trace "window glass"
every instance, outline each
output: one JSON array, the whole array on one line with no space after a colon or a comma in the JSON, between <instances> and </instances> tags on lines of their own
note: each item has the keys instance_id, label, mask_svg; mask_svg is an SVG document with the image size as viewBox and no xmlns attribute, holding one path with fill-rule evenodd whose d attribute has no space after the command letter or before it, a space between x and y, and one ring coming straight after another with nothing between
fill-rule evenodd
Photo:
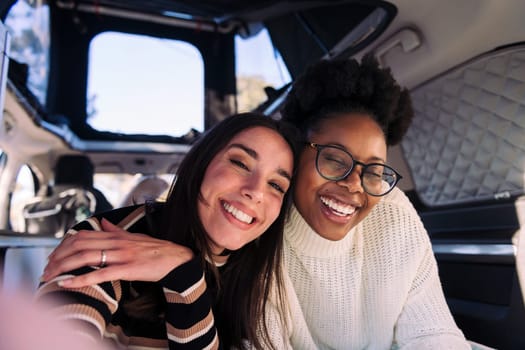
<instances>
[{"instance_id":1,"label":"window glass","mask_svg":"<svg viewBox=\"0 0 525 350\"><path fill-rule=\"evenodd\" d=\"M239 36L235 37L236 57L237 95L238 112L244 112L252 110L267 99L264 88L269 86L277 89L291 81L291 77L278 51L273 48L270 38L266 29L262 29L258 34L252 37L244 39Z\"/></svg>"},{"instance_id":2,"label":"window glass","mask_svg":"<svg viewBox=\"0 0 525 350\"><path fill-rule=\"evenodd\" d=\"M405 156L411 169L417 192L424 203L430 206L447 205L478 201L505 199L525 194L525 125L524 121L525 101L525 67L524 63L525 47L520 46L497 51L476 59L444 75L417 88L411 92L415 114L415 118L402 143Z\"/></svg>"},{"instance_id":3,"label":"window glass","mask_svg":"<svg viewBox=\"0 0 525 350\"><path fill-rule=\"evenodd\" d=\"M11 40L9 56L20 63L24 63L28 65L28 75L26 84L29 89L37 98L42 105L45 105L49 64L49 9L47 5L43 5L42 1L27 1L21 0L12 6L6 18L5 23L11 35Z\"/></svg>"},{"instance_id":4,"label":"window glass","mask_svg":"<svg viewBox=\"0 0 525 350\"><path fill-rule=\"evenodd\" d=\"M113 32L106 32L96 36L90 44L87 97L88 105L88 123L95 129L122 133L159 134L178 136L186 134L190 129L203 130L204 122L204 70L202 58L199 51L193 46L186 42Z\"/></svg>"},{"instance_id":5,"label":"window glass","mask_svg":"<svg viewBox=\"0 0 525 350\"><path fill-rule=\"evenodd\" d=\"M15 186L13 191L11 200L10 217L11 228L15 231L21 232L25 230L25 225L22 213L24 205L35 196L35 187L31 171L28 166L24 165L21 168L18 174Z\"/></svg>"},{"instance_id":6,"label":"window glass","mask_svg":"<svg viewBox=\"0 0 525 350\"><path fill-rule=\"evenodd\" d=\"M144 178L151 177L150 175L140 174L121 174L99 173L94 175L94 187L101 191L112 205L115 207L120 207L125 205L129 205L129 203L125 203L126 199L130 193ZM163 174L158 176L158 178L162 179L170 186L174 178L174 174ZM158 197L159 201L165 199L169 187Z\"/></svg>"}]
</instances>

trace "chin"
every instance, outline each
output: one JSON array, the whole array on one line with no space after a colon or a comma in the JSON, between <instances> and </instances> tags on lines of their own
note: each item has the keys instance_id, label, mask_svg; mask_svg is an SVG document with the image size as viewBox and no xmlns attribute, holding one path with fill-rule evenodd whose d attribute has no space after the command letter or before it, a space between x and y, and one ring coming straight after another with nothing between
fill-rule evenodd
<instances>
[{"instance_id":1,"label":"chin","mask_svg":"<svg viewBox=\"0 0 525 350\"><path fill-rule=\"evenodd\" d=\"M226 244L222 247L224 247L224 249L231 251L235 251L240 249L248 243L239 243L237 244Z\"/></svg>"}]
</instances>

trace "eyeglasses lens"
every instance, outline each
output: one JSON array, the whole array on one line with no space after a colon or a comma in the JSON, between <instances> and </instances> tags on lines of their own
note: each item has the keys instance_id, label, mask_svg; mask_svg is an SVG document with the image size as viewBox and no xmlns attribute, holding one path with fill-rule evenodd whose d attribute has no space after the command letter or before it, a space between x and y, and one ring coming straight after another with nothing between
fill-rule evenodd
<instances>
[{"instance_id":1,"label":"eyeglasses lens","mask_svg":"<svg viewBox=\"0 0 525 350\"><path fill-rule=\"evenodd\" d=\"M317 169L321 176L331 180L338 181L348 176L353 167L354 161L349 153L335 147L318 147L317 164ZM397 175L393 169L387 166L379 164L364 165L361 174L362 185L365 191L371 195L380 196L390 191L397 181Z\"/></svg>"},{"instance_id":2,"label":"eyeglasses lens","mask_svg":"<svg viewBox=\"0 0 525 350\"><path fill-rule=\"evenodd\" d=\"M348 172L353 166L353 160L349 154L337 148L331 147L325 147L323 148L318 148L318 152L317 161L318 169L323 177L331 179L340 179L346 176Z\"/></svg>"}]
</instances>

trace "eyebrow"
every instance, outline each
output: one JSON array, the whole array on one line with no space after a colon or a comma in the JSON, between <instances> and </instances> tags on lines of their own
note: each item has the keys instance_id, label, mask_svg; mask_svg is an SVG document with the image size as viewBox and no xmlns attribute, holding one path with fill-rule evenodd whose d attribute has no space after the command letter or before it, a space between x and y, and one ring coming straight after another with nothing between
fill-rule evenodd
<instances>
[{"instance_id":1,"label":"eyebrow","mask_svg":"<svg viewBox=\"0 0 525 350\"><path fill-rule=\"evenodd\" d=\"M227 148L237 148L241 149L245 152L250 156L256 160L258 160L259 156L257 152L253 149L246 146L242 144L237 143L233 143ZM281 168L278 168L277 173L291 182L291 180L292 176L285 170Z\"/></svg>"},{"instance_id":2,"label":"eyebrow","mask_svg":"<svg viewBox=\"0 0 525 350\"><path fill-rule=\"evenodd\" d=\"M336 146L340 148L345 150L347 152L353 155L344 145L337 143L332 143L328 144L325 145L327 145ZM386 163L386 161L380 157L374 157L376 156L372 157L367 161L370 161L375 162L375 161L379 162Z\"/></svg>"}]
</instances>

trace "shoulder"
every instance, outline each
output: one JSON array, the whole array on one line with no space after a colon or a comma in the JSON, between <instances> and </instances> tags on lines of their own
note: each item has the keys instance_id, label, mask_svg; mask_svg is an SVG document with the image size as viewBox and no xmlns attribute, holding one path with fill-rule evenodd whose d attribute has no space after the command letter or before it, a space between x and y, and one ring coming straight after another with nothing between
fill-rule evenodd
<instances>
[{"instance_id":1,"label":"shoulder","mask_svg":"<svg viewBox=\"0 0 525 350\"><path fill-rule=\"evenodd\" d=\"M391 192L384 196L378 204L379 209L383 206L395 206L410 213L410 214L418 216L417 212L414 207L412 203L403 191L396 187L391 191Z\"/></svg>"},{"instance_id":2,"label":"shoulder","mask_svg":"<svg viewBox=\"0 0 525 350\"><path fill-rule=\"evenodd\" d=\"M140 232L145 233L147 222L153 220L143 220L147 217L153 218L154 221L160 214L161 207L157 206L150 206L143 204L139 205L135 205L118 208L102 213L98 214L76 224L72 229L76 231L81 230L100 230L101 228L100 222L105 219L125 230L132 232Z\"/></svg>"},{"instance_id":3,"label":"shoulder","mask_svg":"<svg viewBox=\"0 0 525 350\"><path fill-rule=\"evenodd\" d=\"M100 220L103 218L113 222L121 220L127 216L133 213L138 208L143 207L143 205L134 205L132 206L127 206L110 210L110 211L105 212L98 215L95 215L96 218Z\"/></svg>"},{"instance_id":4,"label":"shoulder","mask_svg":"<svg viewBox=\"0 0 525 350\"><path fill-rule=\"evenodd\" d=\"M385 243L393 241L405 241L405 243L428 245L429 237L419 215L406 195L399 188L394 188L394 190L382 198L362 223L364 232L367 237L376 237Z\"/></svg>"},{"instance_id":5,"label":"shoulder","mask_svg":"<svg viewBox=\"0 0 525 350\"><path fill-rule=\"evenodd\" d=\"M393 224L397 223L401 220L409 220L421 223L419 215L410 201L403 191L396 187L388 194L381 198L380 202L376 205L367 218L373 218L376 220L389 222Z\"/></svg>"},{"instance_id":6,"label":"shoulder","mask_svg":"<svg viewBox=\"0 0 525 350\"><path fill-rule=\"evenodd\" d=\"M401 190L396 189L381 201L377 205L363 221L361 225L365 254L369 266L380 266L390 271L398 271L400 275L409 280L417 275L418 268L424 263L429 263L433 265L432 245L428 234L417 212L407 197ZM384 261L388 261L387 266Z\"/></svg>"}]
</instances>

